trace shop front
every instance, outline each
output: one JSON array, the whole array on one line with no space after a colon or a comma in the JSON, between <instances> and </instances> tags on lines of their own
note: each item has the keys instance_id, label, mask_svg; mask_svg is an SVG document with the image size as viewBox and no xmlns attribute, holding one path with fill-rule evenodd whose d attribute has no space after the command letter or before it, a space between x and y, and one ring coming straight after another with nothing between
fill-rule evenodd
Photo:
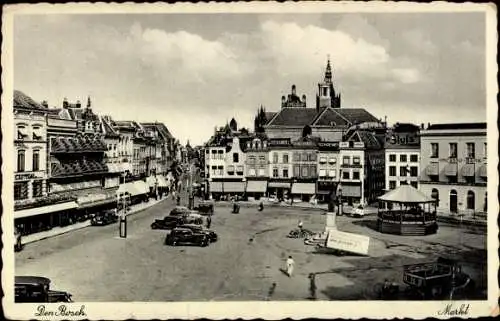
<instances>
[{"instance_id":1,"label":"shop front","mask_svg":"<svg viewBox=\"0 0 500 321\"><path fill-rule=\"evenodd\" d=\"M316 198L317 198L319 202L328 203L330 200L330 195L331 195L336 198L336 194L338 183L339 182L329 181L318 181L317 183L316 194Z\"/></svg>"},{"instance_id":2,"label":"shop front","mask_svg":"<svg viewBox=\"0 0 500 321\"><path fill-rule=\"evenodd\" d=\"M223 182L217 181L211 181L213 182L209 182L208 187L209 192L213 200L221 200L223 193Z\"/></svg>"},{"instance_id":3,"label":"shop front","mask_svg":"<svg viewBox=\"0 0 500 321\"><path fill-rule=\"evenodd\" d=\"M301 201L304 202L310 202L312 195L313 197L316 193L316 187L315 183L294 182L292 185L291 190L292 197L297 198Z\"/></svg>"},{"instance_id":4,"label":"shop front","mask_svg":"<svg viewBox=\"0 0 500 321\"><path fill-rule=\"evenodd\" d=\"M291 183L288 179L287 181L270 181L268 184L268 194L270 198L274 198L280 201L282 201L289 198L291 187Z\"/></svg>"},{"instance_id":5,"label":"shop front","mask_svg":"<svg viewBox=\"0 0 500 321\"><path fill-rule=\"evenodd\" d=\"M247 183L246 188L246 192L249 197L253 197L257 200L264 196L267 190L267 181L263 180L248 180Z\"/></svg>"},{"instance_id":6,"label":"shop front","mask_svg":"<svg viewBox=\"0 0 500 321\"><path fill-rule=\"evenodd\" d=\"M243 197L245 193L245 182L241 181L235 181L233 182L224 182L223 184L223 188L224 194L226 194L229 199L234 196L239 197Z\"/></svg>"}]
</instances>

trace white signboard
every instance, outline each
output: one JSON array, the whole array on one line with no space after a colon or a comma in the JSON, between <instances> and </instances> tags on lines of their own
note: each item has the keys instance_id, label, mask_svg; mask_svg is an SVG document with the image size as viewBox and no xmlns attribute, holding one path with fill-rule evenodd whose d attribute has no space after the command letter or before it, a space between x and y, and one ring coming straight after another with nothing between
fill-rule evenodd
<instances>
[{"instance_id":1,"label":"white signboard","mask_svg":"<svg viewBox=\"0 0 500 321\"><path fill-rule=\"evenodd\" d=\"M326 218L326 229L327 231L331 229L336 229L336 213L334 212L328 212L325 214Z\"/></svg>"},{"instance_id":2,"label":"white signboard","mask_svg":"<svg viewBox=\"0 0 500 321\"><path fill-rule=\"evenodd\" d=\"M368 255L369 243L370 239L369 237L351 233L341 232L337 230L330 230L327 238L326 247L343 251L355 253L364 255Z\"/></svg>"}]
</instances>

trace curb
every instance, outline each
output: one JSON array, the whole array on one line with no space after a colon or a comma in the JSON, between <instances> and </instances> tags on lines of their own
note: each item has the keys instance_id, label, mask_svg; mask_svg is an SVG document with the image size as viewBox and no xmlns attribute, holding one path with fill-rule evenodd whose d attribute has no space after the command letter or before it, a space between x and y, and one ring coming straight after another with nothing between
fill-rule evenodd
<instances>
[{"instance_id":1,"label":"curb","mask_svg":"<svg viewBox=\"0 0 500 321\"><path fill-rule=\"evenodd\" d=\"M37 242L43 240L53 237L66 234L75 231L86 228L91 226L90 220L89 219L86 223L64 231L52 235L48 235L44 237L41 237L41 238L28 241L21 241L21 244L24 245ZM127 214L127 216L129 215L133 215L139 213L156 205L159 204L168 198L164 198L158 202L146 207L137 210Z\"/></svg>"}]
</instances>

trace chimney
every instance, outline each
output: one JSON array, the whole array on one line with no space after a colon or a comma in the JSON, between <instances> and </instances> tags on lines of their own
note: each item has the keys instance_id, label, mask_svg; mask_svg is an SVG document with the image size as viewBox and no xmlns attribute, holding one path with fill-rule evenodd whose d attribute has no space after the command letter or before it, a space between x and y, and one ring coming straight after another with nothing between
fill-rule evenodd
<instances>
[{"instance_id":1,"label":"chimney","mask_svg":"<svg viewBox=\"0 0 500 321\"><path fill-rule=\"evenodd\" d=\"M429 122L427 125L427 130L429 128L431 124Z\"/></svg>"},{"instance_id":2,"label":"chimney","mask_svg":"<svg viewBox=\"0 0 500 321\"><path fill-rule=\"evenodd\" d=\"M421 128L422 130L425 129L425 124L423 123L421 123Z\"/></svg>"},{"instance_id":3,"label":"chimney","mask_svg":"<svg viewBox=\"0 0 500 321\"><path fill-rule=\"evenodd\" d=\"M76 108L81 108L81 104L80 100L77 100L76 104Z\"/></svg>"},{"instance_id":4,"label":"chimney","mask_svg":"<svg viewBox=\"0 0 500 321\"><path fill-rule=\"evenodd\" d=\"M42 101L42 104L41 104L44 108L48 108L48 102L46 100Z\"/></svg>"},{"instance_id":5,"label":"chimney","mask_svg":"<svg viewBox=\"0 0 500 321\"><path fill-rule=\"evenodd\" d=\"M69 105L68 102L67 98L65 97L63 100L63 108L66 108L67 109Z\"/></svg>"}]
</instances>

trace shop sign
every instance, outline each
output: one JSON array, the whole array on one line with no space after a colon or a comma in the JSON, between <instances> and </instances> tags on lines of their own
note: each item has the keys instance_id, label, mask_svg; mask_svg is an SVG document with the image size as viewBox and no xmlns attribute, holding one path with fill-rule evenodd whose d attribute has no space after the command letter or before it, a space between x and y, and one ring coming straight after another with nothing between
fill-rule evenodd
<instances>
[{"instance_id":1,"label":"shop sign","mask_svg":"<svg viewBox=\"0 0 500 321\"><path fill-rule=\"evenodd\" d=\"M318 142L318 147L322 149L326 149L337 150L339 147L339 142Z\"/></svg>"},{"instance_id":2,"label":"shop sign","mask_svg":"<svg viewBox=\"0 0 500 321\"><path fill-rule=\"evenodd\" d=\"M465 159L459 158L441 158L443 159L439 159L439 161L444 161L450 163L464 163L464 162L468 164L481 163L484 161L482 159L464 158Z\"/></svg>"},{"instance_id":3,"label":"shop sign","mask_svg":"<svg viewBox=\"0 0 500 321\"><path fill-rule=\"evenodd\" d=\"M15 174L15 179L16 181L21 180L27 180L31 179L44 178L44 173L35 172L31 173Z\"/></svg>"},{"instance_id":4,"label":"shop sign","mask_svg":"<svg viewBox=\"0 0 500 321\"><path fill-rule=\"evenodd\" d=\"M289 146L290 144L290 139L270 139L269 142L269 146Z\"/></svg>"},{"instance_id":5,"label":"shop sign","mask_svg":"<svg viewBox=\"0 0 500 321\"><path fill-rule=\"evenodd\" d=\"M337 230L333 230L329 232L327 239L326 246L330 248L347 252L355 253L364 255L368 255L369 244L370 238L366 236L350 233L342 232Z\"/></svg>"}]
</instances>

